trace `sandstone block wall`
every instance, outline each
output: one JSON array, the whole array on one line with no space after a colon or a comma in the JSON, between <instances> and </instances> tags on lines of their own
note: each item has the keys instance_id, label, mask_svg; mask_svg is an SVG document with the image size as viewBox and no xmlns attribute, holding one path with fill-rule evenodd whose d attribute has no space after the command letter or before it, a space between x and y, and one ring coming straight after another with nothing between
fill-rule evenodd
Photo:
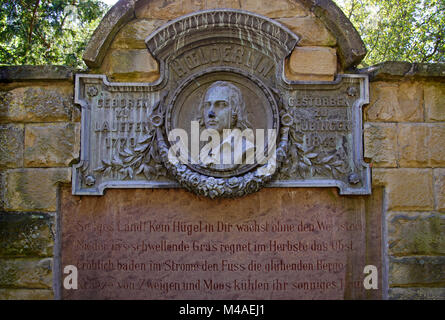
<instances>
[{"instance_id":1,"label":"sandstone block wall","mask_svg":"<svg viewBox=\"0 0 445 320\"><path fill-rule=\"evenodd\" d=\"M71 164L79 157L80 137L79 109L74 105L73 98L74 88L72 71L62 67L46 67L10 67L0 69L0 299L53 299L53 277L52 268L54 252L55 228L55 213L57 209L57 183L71 183Z\"/></svg>"},{"instance_id":2,"label":"sandstone block wall","mask_svg":"<svg viewBox=\"0 0 445 320\"><path fill-rule=\"evenodd\" d=\"M372 80L370 87L370 103L364 110L364 141L365 146L364 155L372 164L373 186L385 186L386 258L388 269L388 299L445 299L445 210L444 206L445 184L445 120L445 69L438 70L439 65L421 65L402 63L385 63L378 67L369 69ZM427 68L429 72L424 72L422 68Z\"/></svg>"}]
</instances>

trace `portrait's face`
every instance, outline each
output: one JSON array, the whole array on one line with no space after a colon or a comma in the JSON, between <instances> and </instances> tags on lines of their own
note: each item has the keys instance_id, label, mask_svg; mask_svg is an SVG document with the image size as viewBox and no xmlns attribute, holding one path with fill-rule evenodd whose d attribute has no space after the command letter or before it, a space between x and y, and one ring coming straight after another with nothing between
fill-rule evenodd
<instances>
[{"instance_id":1,"label":"portrait's face","mask_svg":"<svg viewBox=\"0 0 445 320\"><path fill-rule=\"evenodd\" d=\"M213 129L221 133L225 129L231 129L231 107L229 99L230 95L230 88L223 86L217 86L209 89L206 93L204 98L203 111L204 124L207 129Z\"/></svg>"}]
</instances>

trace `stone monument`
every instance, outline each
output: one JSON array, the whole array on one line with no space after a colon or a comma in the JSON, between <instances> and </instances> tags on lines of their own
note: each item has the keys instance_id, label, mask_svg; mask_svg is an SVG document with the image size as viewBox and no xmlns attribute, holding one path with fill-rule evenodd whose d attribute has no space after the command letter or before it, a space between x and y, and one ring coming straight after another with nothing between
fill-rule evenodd
<instances>
[{"instance_id":1,"label":"stone monument","mask_svg":"<svg viewBox=\"0 0 445 320\"><path fill-rule=\"evenodd\" d=\"M300 40L297 35L273 19L247 11L232 9L211 9L187 14L167 22L146 37L145 42L149 52L160 64L160 78L154 82L110 82L105 75L76 74L75 100L82 108L80 162L73 167L72 190L62 188L59 233L61 238L60 267L73 264L79 271L79 288L75 290L60 289L60 298L67 299L352 299L380 298L381 276L374 290L367 290L363 284L365 266L370 265L381 271L380 244L382 196L380 190L371 191L370 167L363 159L362 106L369 102L368 75L338 74L334 81L296 81L285 78L285 61Z\"/></svg>"}]
</instances>

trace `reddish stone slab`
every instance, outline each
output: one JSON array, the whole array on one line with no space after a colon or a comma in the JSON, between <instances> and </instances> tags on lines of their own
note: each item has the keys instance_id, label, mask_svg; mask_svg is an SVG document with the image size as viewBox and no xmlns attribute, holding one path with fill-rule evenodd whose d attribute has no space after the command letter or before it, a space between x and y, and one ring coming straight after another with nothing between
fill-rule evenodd
<instances>
[{"instance_id":1,"label":"reddish stone slab","mask_svg":"<svg viewBox=\"0 0 445 320\"><path fill-rule=\"evenodd\" d=\"M380 299L382 286L381 239L382 193L378 188L371 196L339 196L336 189L324 188L268 188L243 198L215 200L200 197L181 189L111 189L103 196L72 196L70 187L63 187L60 193L60 276L65 265L77 265L79 289L73 290L60 289L62 299ZM365 290L363 286L365 265L375 265L378 270L378 290Z\"/></svg>"}]
</instances>

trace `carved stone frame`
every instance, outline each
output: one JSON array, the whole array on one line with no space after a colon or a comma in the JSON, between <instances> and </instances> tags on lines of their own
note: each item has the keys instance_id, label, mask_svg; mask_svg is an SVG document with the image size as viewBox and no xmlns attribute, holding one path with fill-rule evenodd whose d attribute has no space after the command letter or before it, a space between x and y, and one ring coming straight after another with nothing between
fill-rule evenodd
<instances>
[{"instance_id":1,"label":"carved stone frame","mask_svg":"<svg viewBox=\"0 0 445 320\"><path fill-rule=\"evenodd\" d=\"M159 29L147 38L146 42L150 52L159 60L161 77L155 83L109 83L104 75L76 75L75 86L75 102L81 105L82 109L81 157L80 163L73 166L73 194L80 195L102 195L105 188L172 188L179 187L178 183L171 181L160 181L156 179L142 180L108 180L97 184L94 175L90 173L95 169L90 166L90 155L94 148L89 142L91 109L88 96L96 94L92 88L91 93L87 87L92 84L105 86L109 92L142 92L149 93L158 101L156 115L159 119L164 119L165 105L165 97L173 88L169 87L168 65L166 65L172 48L181 49L184 45L184 36L189 37L185 29L183 35L177 39L169 39L160 47L156 47L156 37L167 29L171 30L182 23L187 19L198 19L201 14L217 14L229 16L229 20L221 24L229 28L239 28L239 26L231 25L230 14L244 15L275 27L275 33L267 33L263 35L276 56L277 64L274 80L264 85L275 96L275 103L279 105L280 115L280 140L278 144L278 162L286 157L288 141L288 130L290 126L288 108L282 100L282 93L299 87L310 88L321 88L338 87L343 84L351 83L351 89L358 91L359 98L354 100L351 111L353 126L352 133L353 137L351 155L354 168L350 172L346 180L332 179L297 179L277 180L270 176L265 176L259 179L252 172L244 175L247 180L243 182L238 181L238 185L245 185L243 191L236 186L235 179L216 180L211 178L208 186L200 189L196 187L197 178L182 167L170 167L165 158L165 149L160 154L163 163L174 177L185 187L199 194L214 197L228 197L239 196L257 191L263 186L278 187L338 187L341 194L369 194L371 190L371 178L369 165L363 161L362 105L369 103L368 75L339 74L333 82L316 82L288 81L284 75L284 59L292 50L299 40L292 32L275 21L259 15L239 10L220 9L201 11L173 20ZM161 150L164 146L165 142L164 134L158 119L151 119L155 126L156 137ZM247 37L255 30L246 29ZM221 66L215 70L223 70L225 66ZM200 28L196 28L195 32L202 32ZM184 177L184 172L191 177Z\"/></svg>"}]
</instances>

